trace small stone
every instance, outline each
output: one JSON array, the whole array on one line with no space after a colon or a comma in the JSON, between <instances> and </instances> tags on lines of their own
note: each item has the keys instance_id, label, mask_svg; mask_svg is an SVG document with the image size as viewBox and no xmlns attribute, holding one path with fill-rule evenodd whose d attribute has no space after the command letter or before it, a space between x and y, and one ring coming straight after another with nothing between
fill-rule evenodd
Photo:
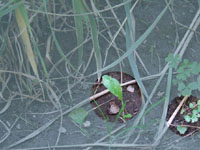
<instances>
[{"instance_id":1,"label":"small stone","mask_svg":"<svg viewBox=\"0 0 200 150\"><path fill-rule=\"evenodd\" d=\"M60 127L59 130L60 133L66 133L66 129L64 127Z\"/></svg>"},{"instance_id":2,"label":"small stone","mask_svg":"<svg viewBox=\"0 0 200 150\"><path fill-rule=\"evenodd\" d=\"M84 127L87 128L85 127L90 127L91 123L90 121L85 121L83 124Z\"/></svg>"},{"instance_id":3,"label":"small stone","mask_svg":"<svg viewBox=\"0 0 200 150\"><path fill-rule=\"evenodd\" d=\"M130 85L127 87L127 91L131 92L132 94L134 91L134 87Z\"/></svg>"},{"instance_id":4,"label":"small stone","mask_svg":"<svg viewBox=\"0 0 200 150\"><path fill-rule=\"evenodd\" d=\"M114 103L116 102L110 102L109 114L117 114L118 113L120 109L118 105L116 104Z\"/></svg>"}]
</instances>

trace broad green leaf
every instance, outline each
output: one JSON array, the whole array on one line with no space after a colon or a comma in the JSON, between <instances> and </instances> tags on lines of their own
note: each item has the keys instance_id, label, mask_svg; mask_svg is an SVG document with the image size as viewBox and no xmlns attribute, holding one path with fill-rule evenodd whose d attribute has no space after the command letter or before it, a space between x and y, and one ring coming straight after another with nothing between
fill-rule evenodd
<instances>
[{"instance_id":1,"label":"broad green leaf","mask_svg":"<svg viewBox=\"0 0 200 150\"><path fill-rule=\"evenodd\" d=\"M178 84L178 80L174 79L173 80L173 84L176 85Z\"/></svg>"},{"instance_id":2,"label":"broad green leaf","mask_svg":"<svg viewBox=\"0 0 200 150\"><path fill-rule=\"evenodd\" d=\"M186 130L187 132L187 127L183 127L179 125L177 126L177 130L178 130L180 134L185 134Z\"/></svg>"},{"instance_id":3,"label":"broad green leaf","mask_svg":"<svg viewBox=\"0 0 200 150\"><path fill-rule=\"evenodd\" d=\"M194 109L192 112L193 116L196 117L197 117L198 111L199 110Z\"/></svg>"},{"instance_id":4,"label":"broad green leaf","mask_svg":"<svg viewBox=\"0 0 200 150\"><path fill-rule=\"evenodd\" d=\"M200 100L198 100L197 102L197 106L198 104L200 107Z\"/></svg>"},{"instance_id":5,"label":"broad green leaf","mask_svg":"<svg viewBox=\"0 0 200 150\"><path fill-rule=\"evenodd\" d=\"M187 87L192 90L198 89L198 84L195 82L190 82Z\"/></svg>"},{"instance_id":6,"label":"broad green leaf","mask_svg":"<svg viewBox=\"0 0 200 150\"><path fill-rule=\"evenodd\" d=\"M177 80L183 80L183 81L187 79L187 77L183 74L178 74L176 77Z\"/></svg>"},{"instance_id":7,"label":"broad green leaf","mask_svg":"<svg viewBox=\"0 0 200 150\"><path fill-rule=\"evenodd\" d=\"M188 59L184 59L183 61L183 65L188 65L190 63Z\"/></svg>"},{"instance_id":8,"label":"broad green leaf","mask_svg":"<svg viewBox=\"0 0 200 150\"><path fill-rule=\"evenodd\" d=\"M191 121L191 117L189 115L185 115L184 118L186 122L190 122Z\"/></svg>"},{"instance_id":9,"label":"broad green leaf","mask_svg":"<svg viewBox=\"0 0 200 150\"><path fill-rule=\"evenodd\" d=\"M189 108L193 109L194 108L194 104L193 103L189 103Z\"/></svg>"},{"instance_id":10,"label":"broad green leaf","mask_svg":"<svg viewBox=\"0 0 200 150\"><path fill-rule=\"evenodd\" d=\"M85 119L88 114L87 111L82 108L79 108L75 109L68 115L74 122L79 124L81 127Z\"/></svg>"},{"instance_id":11,"label":"broad green leaf","mask_svg":"<svg viewBox=\"0 0 200 150\"><path fill-rule=\"evenodd\" d=\"M114 95L120 99L122 101L123 101L122 92L122 88L119 82L119 81L114 78L111 77L107 75L104 75L102 78L102 82L105 87Z\"/></svg>"},{"instance_id":12,"label":"broad green leaf","mask_svg":"<svg viewBox=\"0 0 200 150\"><path fill-rule=\"evenodd\" d=\"M192 63L194 64L191 65L191 72L196 75L200 73L200 66L196 61Z\"/></svg>"},{"instance_id":13,"label":"broad green leaf","mask_svg":"<svg viewBox=\"0 0 200 150\"><path fill-rule=\"evenodd\" d=\"M200 106L199 104L197 108L198 112L200 112Z\"/></svg>"},{"instance_id":14,"label":"broad green leaf","mask_svg":"<svg viewBox=\"0 0 200 150\"><path fill-rule=\"evenodd\" d=\"M193 115L191 118L191 122L194 123L198 121L198 119L197 115Z\"/></svg>"},{"instance_id":15,"label":"broad green leaf","mask_svg":"<svg viewBox=\"0 0 200 150\"><path fill-rule=\"evenodd\" d=\"M185 88L185 84L182 82L181 81L178 85L178 90L181 91Z\"/></svg>"},{"instance_id":16,"label":"broad green leaf","mask_svg":"<svg viewBox=\"0 0 200 150\"><path fill-rule=\"evenodd\" d=\"M180 56L176 55L174 58L174 56L171 52L168 56L167 58L166 56L165 62L166 60L169 64L169 67L175 68L176 69L181 60Z\"/></svg>"},{"instance_id":17,"label":"broad green leaf","mask_svg":"<svg viewBox=\"0 0 200 150\"><path fill-rule=\"evenodd\" d=\"M188 69L184 71L184 74L188 77L192 76L191 75L191 69Z\"/></svg>"},{"instance_id":18,"label":"broad green leaf","mask_svg":"<svg viewBox=\"0 0 200 150\"><path fill-rule=\"evenodd\" d=\"M177 70L178 73L184 73L184 67L182 66L180 66Z\"/></svg>"},{"instance_id":19,"label":"broad green leaf","mask_svg":"<svg viewBox=\"0 0 200 150\"><path fill-rule=\"evenodd\" d=\"M191 94L191 90L187 88L185 88L182 92L181 90L181 94L184 96L190 96Z\"/></svg>"}]
</instances>

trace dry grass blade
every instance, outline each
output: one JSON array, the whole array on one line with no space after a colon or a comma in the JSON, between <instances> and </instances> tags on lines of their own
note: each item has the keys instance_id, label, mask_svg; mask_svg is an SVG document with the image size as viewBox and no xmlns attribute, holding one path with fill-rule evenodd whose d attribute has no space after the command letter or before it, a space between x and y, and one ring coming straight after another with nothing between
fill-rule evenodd
<instances>
[{"instance_id":1,"label":"dry grass blade","mask_svg":"<svg viewBox=\"0 0 200 150\"><path fill-rule=\"evenodd\" d=\"M39 77L37 66L35 59L35 58L32 48L30 41L29 35L28 34L27 27L25 21L25 20L22 15L22 13L20 9L24 9L22 8L26 9L23 7L19 7L21 8L16 8L15 13L18 26L21 34L22 40L24 44L25 50L29 61L33 70L34 74L38 77Z\"/></svg>"}]
</instances>

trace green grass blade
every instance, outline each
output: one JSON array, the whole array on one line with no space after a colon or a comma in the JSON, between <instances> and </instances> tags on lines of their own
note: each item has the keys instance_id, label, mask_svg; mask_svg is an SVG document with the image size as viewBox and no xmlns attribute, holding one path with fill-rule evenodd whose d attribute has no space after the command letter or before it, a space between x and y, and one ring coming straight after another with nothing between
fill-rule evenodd
<instances>
[{"instance_id":1,"label":"green grass blade","mask_svg":"<svg viewBox=\"0 0 200 150\"><path fill-rule=\"evenodd\" d=\"M160 125L159 126L158 131L155 137L157 138L155 138L156 140L154 141L158 141L160 139L157 139L161 133L163 131L166 120L167 113L169 101L171 88L172 74L172 69L170 66L168 74L167 87L166 91L165 102L163 108L163 113L161 119Z\"/></svg>"},{"instance_id":2,"label":"green grass blade","mask_svg":"<svg viewBox=\"0 0 200 150\"><path fill-rule=\"evenodd\" d=\"M139 122L143 116L149 103L156 91L162 80L164 76L166 71L167 71L167 67L164 71L163 69L163 72L159 79L157 81L150 95L149 96L149 97L139 113L133 124L133 126L137 126ZM130 138L134 131L130 131L132 132L129 132L125 140L124 141L124 142L128 141L129 137Z\"/></svg>"},{"instance_id":3,"label":"green grass blade","mask_svg":"<svg viewBox=\"0 0 200 150\"><path fill-rule=\"evenodd\" d=\"M130 13L130 3L126 3L128 4L125 4L125 9L128 23L126 25L126 47L128 51L129 47L130 49L131 43L135 43L135 25L133 23L134 21ZM128 56L129 63L130 65L135 78L137 81L137 82L142 90L143 94L148 98L149 97L145 87L144 86L141 80L140 81L140 77L139 73L138 68L135 62L135 58L133 56L133 52L132 54Z\"/></svg>"},{"instance_id":4,"label":"green grass blade","mask_svg":"<svg viewBox=\"0 0 200 150\"><path fill-rule=\"evenodd\" d=\"M101 76L102 62L101 53L99 44L98 35L98 31L95 19L93 15L94 14L89 14L88 17L89 24L91 29L92 39L95 53L97 68L97 72L99 78ZM87 4L83 1L81 1L83 5L86 12L90 12L88 6L87 8Z\"/></svg>"},{"instance_id":5,"label":"green grass blade","mask_svg":"<svg viewBox=\"0 0 200 150\"><path fill-rule=\"evenodd\" d=\"M0 9L0 18L5 15L11 12L17 8L22 4L23 4L23 1L14 2L17 0L10 0L9 2L3 5ZM13 4L11 3L16 2Z\"/></svg>"},{"instance_id":6,"label":"green grass blade","mask_svg":"<svg viewBox=\"0 0 200 150\"><path fill-rule=\"evenodd\" d=\"M82 44L81 46L82 42L84 41L83 37L84 39L83 34L83 16L74 16L75 25L76 31L77 44L78 46L81 45L80 48L79 46L78 53L78 65L80 66L82 62L83 56L83 46ZM80 0L72 0L73 10L73 11L75 14L79 14L83 13L83 8L82 4Z\"/></svg>"}]
</instances>

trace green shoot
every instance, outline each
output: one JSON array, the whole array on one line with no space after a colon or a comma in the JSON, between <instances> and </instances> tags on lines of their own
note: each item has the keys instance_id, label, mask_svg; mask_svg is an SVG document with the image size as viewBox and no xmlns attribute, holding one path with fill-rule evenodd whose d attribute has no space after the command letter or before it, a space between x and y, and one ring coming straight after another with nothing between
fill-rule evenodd
<instances>
[{"instance_id":1,"label":"green shoot","mask_svg":"<svg viewBox=\"0 0 200 150\"><path fill-rule=\"evenodd\" d=\"M123 107L124 103L122 92L122 88L119 82L119 81L114 78L111 77L107 75L104 75L102 78L102 82L105 87L114 95L117 97L118 97L122 104ZM122 112L123 119L130 118L133 116L130 114L126 114L126 115L123 113ZM124 111L123 109L122 111Z\"/></svg>"},{"instance_id":2,"label":"green shoot","mask_svg":"<svg viewBox=\"0 0 200 150\"><path fill-rule=\"evenodd\" d=\"M122 88L119 82L119 81L114 78L111 77L107 75L104 75L102 78L102 82L105 87L114 95L119 98L122 103L123 103Z\"/></svg>"},{"instance_id":3,"label":"green shoot","mask_svg":"<svg viewBox=\"0 0 200 150\"><path fill-rule=\"evenodd\" d=\"M198 121L200 117L200 100L198 100L197 104L193 105L195 104L191 103L189 104L189 108L192 109L192 114L188 114L184 115L184 118L186 122L189 122L194 123Z\"/></svg>"}]
</instances>

